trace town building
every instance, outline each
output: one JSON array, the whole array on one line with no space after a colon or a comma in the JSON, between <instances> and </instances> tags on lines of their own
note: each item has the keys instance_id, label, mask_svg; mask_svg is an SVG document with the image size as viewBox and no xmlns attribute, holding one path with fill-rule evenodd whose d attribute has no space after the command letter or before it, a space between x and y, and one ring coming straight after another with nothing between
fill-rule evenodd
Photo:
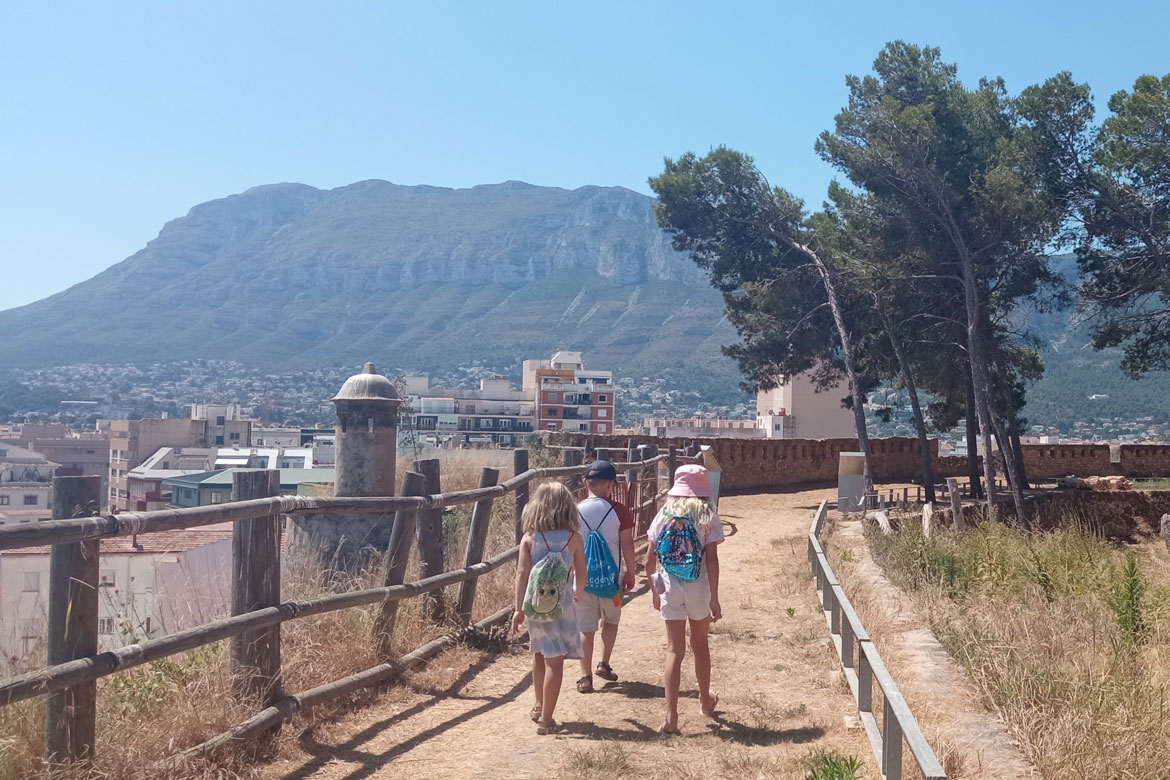
<instances>
[{"instance_id":1,"label":"town building","mask_svg":"<svg viewBox=\"0 0 1170 780\"><path fill-rule=\"evenodd\" d=\"M48 461L44 455L8 442L0 442L0 525L4 525L49 519L51 514L52 479L57 465Z\"/></svg>"},{"instance_id":2,"label":"town building","mask_svg":"<svg viewBox=\"0 0 1170 780\"><path fill-rule=\"evenodd\" d=\"M231 468L176 476L163 480L163 490L170 498L169 507L176 508L213 505L230 501L234 474L242 469ZM334 480L334 470L330 468L321 469L301 468L281 468L280 472L281 494L296 495L303 484L332 484Z\"/></svg>"},{"instance_id":3,"label":"town building","mask_svg":"<svg viewBox=\"0 0 1170 780\"><path fill-rule=\"evenodd\" d=\"M615 396L616 392L611 371L585 370L581 352L559 351L547 360L524 360L522 390L532 393L535 404L534 429L542 431L561 431L583 433L612 434L614 429Z\"/></svg>"},{"instance_id":4,"label":"town building","mask_svg":"<svg viewBox=\"0 0 1170 780\"><path fill-rule=\"evenodd\" d=\"M438 446L450 441L465 443L495 443L506 447L517 446L520 437L533 431L535 405L532 393L516 389L510 380L498 374L481 379L479 390L431 387L429 378L425 376L404 376L407 402L399 411L404 415L410 415L414 435L424 442ZM412 432L405 424L400 424L400 431Z\"/></svg>"},{"instance_id":5,"label":"town building","mask_svg":"<svg viewBox=\"0 0 1170 780\"><path fill-rule=\"evenodd\" d=\"M714 438L718 437L757 438L764 437L765 431L757 425L757 421L753 419L736 419L704 417L697 415L687 418L666 417L665 412L661 412L654 417L643 418L637 433L641 435L668 438Z\"/></svg>"},{"instance_id":6,"label":"town building","mask_svg":"<svg viewBox=\"0 0 1170 780\"><path fill-rule=\"evenodd\" d=\"M108 539L100 541L99 596L99 652L191 628L228 614L230 602L231 525L221 525ZM47 630L50 550L47 546L0 551L0 669L14 670L28 665L27 659L42 654Z\"/></svg>"},{"instance_id":7,"label":"town building","mask_svg":"<svg viewBox=\"0 0 1170 780\"><path fill-rule=\"evenodd\" d=\"M775 389L759 391L757 395L757 425L767 438L799 438L810 439L855 438L857 434L852 410L844 408L841 402L849 389L842 384L818 391L808 374L799 374L784 381Z\"/></svg>"},{"instance_id":8,"label":"town building","mask_svg":"<svg viewBox=\"0 0 1170 780\"><path fill-rule=\"evenodd\" d=\"M250 447L251 421L238 418L239 407L193 404L192 413L206 416L187 418L151 418L139 420L109 420L109 506L112 511L136 509L137 504L131 500L128 474L161 448L246 447Z\"/></svg>"}]
</instances>

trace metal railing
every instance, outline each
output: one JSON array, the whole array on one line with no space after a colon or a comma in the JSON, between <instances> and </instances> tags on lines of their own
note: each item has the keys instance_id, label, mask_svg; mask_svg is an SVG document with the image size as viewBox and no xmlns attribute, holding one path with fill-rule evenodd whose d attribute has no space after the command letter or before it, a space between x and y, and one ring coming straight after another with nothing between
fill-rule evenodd
<instances>
[{"instance_id":1,"label":"metal railing","mask_svg":"<svg viewBox=\"0 0 1170 780\"><path fill-rule=\"evenodd\" d=\"M947 780L944 769L922 732L919 725L827 560L820 539L827 513L827 502L822 501L814 516L808 536L808 559L835 648L841 660L844 674L858 706L859 715L884 780L902 780L903 741L908 747L926 780ZM873 685L875 680L883 701L880 725L873 709Z\"/></svg>"}]
</instances>

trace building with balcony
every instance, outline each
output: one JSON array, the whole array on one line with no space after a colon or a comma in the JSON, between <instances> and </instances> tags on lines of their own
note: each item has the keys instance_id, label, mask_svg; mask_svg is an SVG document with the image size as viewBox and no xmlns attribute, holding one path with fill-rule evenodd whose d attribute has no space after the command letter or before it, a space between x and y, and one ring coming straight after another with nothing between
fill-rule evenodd
<instances>
[{"instance_id":1,"label":"building with balcony","mask_svg":"<svg viewBox=\"0 0 1170 780\"><path fill-rule=\"evenodd\" d=\"M747 438L763 438L765 431L757 426L757 421L753 419L714 418L698 416L687 418L676 418L665 416L665 412L658 412L655 417L644 417L638 430L639 435L667 438L709 438L724 437Z\"/></svg>"},{"instance_id":2,"label":"building with balcony","mask_svg":"<svg viewBox=\"0 0 1170 780\"><path fill-rule=\"evenodd\" d=\"M841 384L818 391L808 374L800 374L785 380L775 389L759 391L757 395L757 426L766 438L797 438L810 439L855 438L857 434L852 410L842 407L842 400L849 393L848 386Z\"/></svg>"},{"instance_id":3,"label":"building with balcony","mask_svg":"<svg viewBox=\"0 0 1170 780\"><path fill-rule=\"evenodd\" d=\"M547 360L525 360L523 364L523 391L532 393L535 406L534 428L541 431L561 431L583 433L611 434L614 430L615 388L611 371L585 370L580 352L559 351Z\"/></svg>"},{"instance_id":4,"label":"building with balcony","mask_svg":"<svg viewBox=\"0 0 1170 780\"><path fill-rule=\"evenodd\" d=\"M139 420L109 420L109 506L112 511L137 509L137 502L132 502L129 483L129 473L162 447L176 448L249 447L252 421L238 418L238 407L195 404L191 412L211 417L187 418L151 418Z\"/></svg>"},{"instance_id":5,"label":"building with balcony","mask_svg":"<svg viewBox=\"0 0 1170 780\"><path fill-rule=\"evenodd\" d=\"M409 414L414 433L418 438L436 445L446 442L473 442L494 443L507 447L516 446L520 437L533 432L534 408L532 394L515 388L510 380L500 374L481 379L479 390L432 387L427 376L405 376L407 400L401 410L402 415ZM405 419L399 430L408 430Z\"/></svg>"}]
</instances>

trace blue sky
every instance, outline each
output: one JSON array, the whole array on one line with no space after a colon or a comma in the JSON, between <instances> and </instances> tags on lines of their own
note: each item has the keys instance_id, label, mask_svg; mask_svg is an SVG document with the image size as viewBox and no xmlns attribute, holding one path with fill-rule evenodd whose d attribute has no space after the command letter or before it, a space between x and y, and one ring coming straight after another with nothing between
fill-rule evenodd
<instances>
[{"instance_id":1,"label":"blue sky","mask_svg":"<svg viewBox=\"0 0 1170 780\"><path fill-rule=\"evenodd\" d=\"M348 2L48 3L0 1L0 309L29 303L87 278L136 251L192 205L266 183L295 180L327 189L368 178L456 187L513 179L554 186L619 185L642 191L665 157L726 143L754 155L769 179L817 205L833 172L813 154L813 141L845 101L844 75L867 72L881 45L894 38L941 47L965 80L1002 74L1013 92L1065 68L1092 86L1099 105L1143 72L1169 72L1170 3L1031 0L960 2L577 2Z\"/></svg>"}]
</instances>

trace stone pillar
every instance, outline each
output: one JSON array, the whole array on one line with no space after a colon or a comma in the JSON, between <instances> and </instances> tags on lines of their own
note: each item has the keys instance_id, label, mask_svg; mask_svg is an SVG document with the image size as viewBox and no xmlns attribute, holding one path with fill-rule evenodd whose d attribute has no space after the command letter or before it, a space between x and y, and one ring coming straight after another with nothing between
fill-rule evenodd
<instances>
[{"instance_id":1,"label":"stone pillar","mask_svg":"<svg viewBox=\"0 0 1170 780\"><path fill-rule=\"evenodd\" d=\"M400 400L390 380L377 373L373 363L366 362L361 373L348 378L332 401L336 406L335 439L336 443L334 495L340 497L394 496L395 492L397 441L397 417ZM369 552L385 553L393 524L393 513L383 514L324 515L310 514L294 516L290 552L300 556L308 553L327 569L354 570L363 564Z\"/></svg>"}]
</instances>

